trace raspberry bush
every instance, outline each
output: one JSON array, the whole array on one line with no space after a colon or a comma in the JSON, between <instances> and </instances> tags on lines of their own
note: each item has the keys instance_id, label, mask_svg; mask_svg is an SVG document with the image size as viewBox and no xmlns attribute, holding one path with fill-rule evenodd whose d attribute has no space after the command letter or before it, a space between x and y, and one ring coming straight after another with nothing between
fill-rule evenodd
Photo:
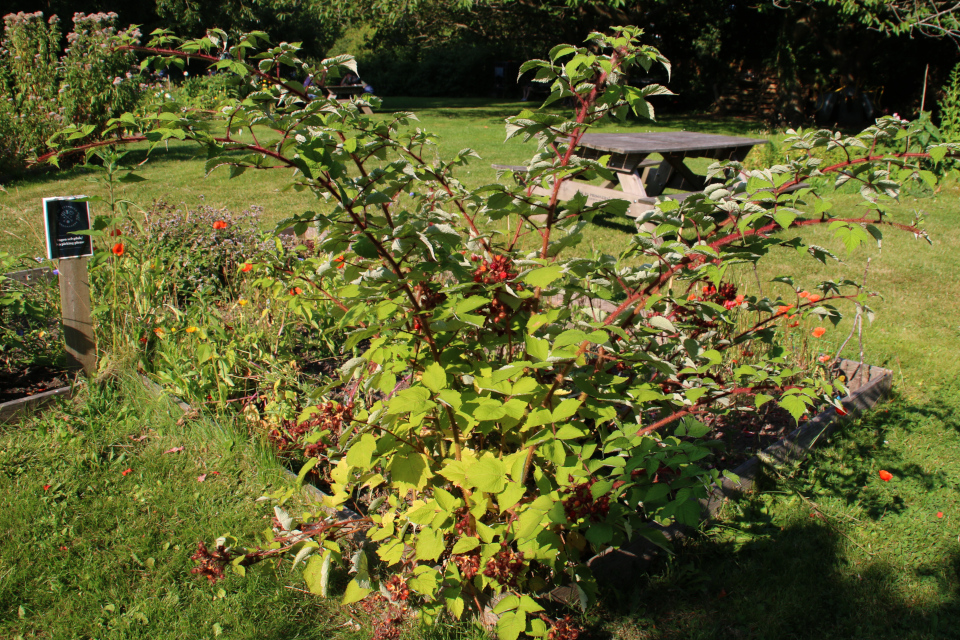
<instances>
[{"instance_id":1,"label":"raspberry bush","mask_svg":"<svg viewBox=\"0 0 960 640\"><path fill-rule=\"evenodd\" d=\"M242 96L221 107L225 134L213 134L206 114L197 114L168 99L150 117L125 116L113 122L117 142L191 139L207 146L210 169L223 165L235 176L249 169L289 168L293 186L316 203L286 223L320 232L315 251L296 266L262 279L281 300L336 319L357 354L303 404L309 407L271 436L304 452L300 479L317 472L328 491L325 508L342 510L337 519L324 510L292 517L278 506L275 525L258 547L227 539L198 550L199 572L215 581L229 565L240 571L266 557L289 555L313 592L328 596L337 566L350 577L341 599L371 612L378 637L393 637L413 611L427 622L446 616L459 618L493 605L499 638L514 640L521 634L571 640L579 633L570 618L551 619L541 597L557 586L570 585L587 607L598 591L586 561L600 550L642 536L666 544L653 523L697 523L707 488L718 479L703 417L778 403L797 418L845 391L823 368L801 370L778 341L787 322L840 322L840 301L867 313L870 294L857 281L822 282L811 295L783 276L764 294L738 290L736 272L763 259L775 247L792 248L820 261L833 258L825 248L807 245L793 230L827 224L850 250L892 226L925 237L918 220L896 222L888 212L904 181L927 181L933 175L916 163L937 163L955 149L948 145L923 147L912 123L885 117L856 137L820 131L790 133L788 163L751 172L726 161L711 167L712 183L703 194L660 205L640 219L637 232L620 256L568 257L594 215L625 211L626 201L561 200L561 183L574 177L614 179L604 162L577 156L579 138L602 118L653 117L647 97L669 92L656 84L639 89L622 83L631 68L669 64L655 48L639 43L639 29L621 28L608 35L594 33L584 47L562 45L523 67L552 89L548 104L565 98L575 105L573 116L547 110L525 111L507 121L507 135L536 143L527 185L488 184L472 190L455 178L455 170L477 156L467 148L448 160L433 160L434 135L416 127L413 113L365 116L357 106L311 96L290 73L329 81L355 66L346 55L310 66L291 43L270 47L259 33L247 34L225 53L222 32L186 43L159 32L147 48L124 45L147 55L144 66L178 64L188 57L232 73ZM861 206L833 205L832 193L858 188ZM279 143L260 145L255 126L277 131ZM842 153L845 160L825 166L815 151ZM490 222L513 217L510 235L498 234ZM582 300L602 301L607 311L595 312Z\"/></svg>"}]
</instances>

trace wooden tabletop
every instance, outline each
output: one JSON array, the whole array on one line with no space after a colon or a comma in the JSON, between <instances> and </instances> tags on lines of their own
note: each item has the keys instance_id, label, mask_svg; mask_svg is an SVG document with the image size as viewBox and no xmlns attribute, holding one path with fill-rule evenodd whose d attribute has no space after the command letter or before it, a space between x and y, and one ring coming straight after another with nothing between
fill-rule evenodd
<instances>
[{"instance_id":1,"label":"wooden tabletop","mask_svg":"<svg viewBox=\"0 0 960 640\"><path fill-rule=\"evenodd\" d=\"M607 134L603 133L585 134L581 140L580 145L586 148L625 155L640 154L685 152L746 147L769 143L764 139L754 139L721 135L681 131L676 132L625 133Z\"/></svg>"}]
</instances>

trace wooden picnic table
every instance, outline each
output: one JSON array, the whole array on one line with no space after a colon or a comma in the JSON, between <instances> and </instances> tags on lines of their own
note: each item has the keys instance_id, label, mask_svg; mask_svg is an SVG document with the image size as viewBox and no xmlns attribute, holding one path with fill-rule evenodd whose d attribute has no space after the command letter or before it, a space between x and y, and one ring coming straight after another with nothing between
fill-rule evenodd
<instances>
[{"instance_id":1,"label":"wooden picnic table","mask_svg":"<svg viewBox=\"0 0 960 640\"><path fill-rule=\"evenodd\" d=\"M702 192L707 184L706 178L695 173L685 162L688 158L703 158L742 161L751 148L759 144L767 144L768 140L681 131L676 132L624 133L596 133L584 135L576 152L581 158L596 159L609 154L607 167L615 172L616 180L597 185L574 179L563 183L559 195L561 199L569 199L578 193L587 195L589 204L612 199L628 200L631 204L628 214L635 217L654 208L658 196L681 200L694 193ZM545 189L536 186L532 192L545 196ZM664 194L665 189L678 189L681 193ZM495 168L518 169L495 164ZM648 157L657 153L661 159L657 160Z\"/></svg>"},{"instance_id":2,"label":"wooden picnic table","mask_svg":"<svg viewBox=\"0 0 960 640\"><path fill-rule=\"evenodd\" d=\"M353 96L361 96L364 92L364 86L361 84L353 84L351 85L326 85L321 88L327 92L329 98L338 100L341 103L350 102ZM373 113L372 109L367 106L362 106L361 109L362 112L369 115Z\"/></svg>"}]
</instances>

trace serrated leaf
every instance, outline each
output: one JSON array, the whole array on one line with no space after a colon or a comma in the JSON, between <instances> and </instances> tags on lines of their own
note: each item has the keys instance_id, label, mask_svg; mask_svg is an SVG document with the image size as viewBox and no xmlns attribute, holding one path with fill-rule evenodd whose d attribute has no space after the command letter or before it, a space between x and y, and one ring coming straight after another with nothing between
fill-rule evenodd
<instances>
[{"instance_id":1,"label":"serrated leaf","mask_svg":"<svg viewBox=\"0 0 960 640\"><path fill-rule=\"evenodd\" d=\"M436 393L447 387L447 374L443 367L438 363L434 362L425 368L421 380L426 387Z\"/></svg>"},{"instance_id":2,"label":"serrated leaf","mask_svg":"<svg viewBox=\"0 0 960 640\"><path fill-rule=\"evenodd\" d=\"M497 635L500 640L516 640L526 627L526 615L521 612L511 611L501 616L497 623Z\"/></svg>"},{"instance_id":3,"label":"serrated leaf","mask_svg":"<svg viewBox=\"0 0 960 640\"><path fill-rule=\"evenodd\" d=\"M395 456L391 462L390 467L391 480L394 485L408 485L419 490L423 488L431 475L427 458L422 454L416 454L410 453L405 455L401 453Z\"/></svg>"},{"instance_id":4,"label":"serrated leaf","mask_svg":"<svg viewBox=\"0 0 960 640\"><path fill-rule=\"evenodd\" d=\"M415 553L418 560L436 560L443 552L445 548L443 536L442 532L434 530L428 527L421 530L418 535L416 545Z\"/></svg>"},{"instance_id":5,"label":"serrated leaf","mask_svg":"<svg viewBox=\"0 0 960 640\"><path fill-rule=\"evenodd\" d=\"M503 491L498 494L497 502L501 513L515 506L526 492L526 488L518 482L507 482L507 484Z\"/></svg>"},{"instance_id":6,"label":"serrated leaf","mask_svg":"<svg viewBox=\"0 0 960 640\"><path fill-rule=\"evenodd\" d=\"M562 272L562 267L558 265L553 265L536 269L525 275L523 281L533 287L538 287L542 288L547 286L561 276Z\"/></svg>"},{"instance_id":7,"label":"serrated leaf","mask_svg":"<svg viewBox=\"0 0 960 640\"><path fill-rule=\"evenodd\" d=\"M482 491L492 493L499 493L504 489L506 482L506 468L503 462L496 458L488 457L480 460L467 468L466 473L466 481L470 486Z\"/></svg>"},{"instance_id":8,"label":"serrated leaf","mask_svg":"<svg viewBox=\"0 0 960 640\"><path fill-rule=\"evenodd\" d=\"M316 543L309 540L300 550L295 557L291 569L296 568L300 562L304 561L315 553L320 546Z\"/></svg>"},{"instance_id":9,"label":"serrated leaf","mask_svg":"<svg viewBox=\"0 0 960 640\"><path fill-rule=\"evenodd\" d=\"M356 579L349 582L345 590L342 602L343 605L351 604L359 601L366 597L373 589L364 588L359 585Z\"/></svg>"},{"instance_id":10,"label":"serrated leaf","mask_svg":"<svg viewBox=\"0 0 960 640\"><path fill-rule=\"evenodd\" d=\"M369 470L372 464L372 457L376 450L377 446L377 442L375 437L369 433L365 433L351 446L347 454L347 462L350 466L359 468L365 471Z\"/></svg>"},{"instance_id":11,"label":"serrated leaf","mask_svg":"<svg viewBox=\"0 0 960 640\"><path fill-rule=\"evenodd\" d=\"M661 330L672 333L676 332L676 328L670 320L663 316L655 316L648 318L650 325Z\"/></svg>"},{"instance_id":12,"label":"serrated leaf","mask_svg":"<svg viewBox=\"0 0 960 640\"><path fill-rule=\"evenodd\" d=\"M451 552L453 554L459 554L466 553L475 549L481 544L478 538L470 536L463 536L455 544Z\"/></svg>"},{"instance_id":13,"label":"serrated leaf","mask_svg":"<svg viewBox=\"0 0 960 640\"><path fill-rule=\"evenodd\" d=\"M291 531L293 528L293 518L288 513L278 506L274 506L275 515L280 523L283 530L286 531Z\"/></svg>"},{"instance_id":14,"label":"serrated leaf","mask_svg":"<svg viewBox=\"0 0 960 640\"><path fill-rule=\"evenodd\" d=\"M332 552L328 550L321 556L314 555L310 557L303 574L304 579L311 593L325 597L327 596L328 591L330 571L332 559Z\"/></svg>"}]
</instances>

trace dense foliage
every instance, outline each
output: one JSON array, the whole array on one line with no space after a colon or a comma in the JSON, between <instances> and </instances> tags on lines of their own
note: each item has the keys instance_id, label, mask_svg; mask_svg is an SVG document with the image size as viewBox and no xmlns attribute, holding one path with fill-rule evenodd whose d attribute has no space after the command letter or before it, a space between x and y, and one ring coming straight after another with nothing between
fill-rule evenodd
<instances>
[{"instance_id":1,"label":"dense foliage","mask_svg":"<svg viewBox=\"0 0 960 640\"><path fill-rule=\"evenodd\" d=\"M304 395L274 383L269 406L250 418L272 425L271 437L304 456L299 479L311 476L329 492L325 507L342 510L338 520L322 510L291 517L280 507L293 490L279 493L275 526L255 549L226 539L197 551L198 572L215 582L229 564L239 571L265 558L291 554L313 592L328 596L334 566L352 574L343 603L359 603L375 617L378 637L392 637L413 606L426 621L494 608L499 637L572 635L569 619L550 617L538 597L567 584L586 607L598 590L586 562L598 552L641 535L665 545L654 523L696 524L707 488L719 477L703 417L745 412L775 401L797 419L844 391L824 364L798 368L782 339L784 329L800 326L817 338L840 320L843 301L868 316L871 293L855 280L823 281L814 290L800 291L787 274L754 295L739 291L735 275L780 246L824 262L835 257L822 247L808 246L791 230L826 224L850 250L881 237L885 225L926 237L918 220L892 221L888 209L904 182L930 184L935 175L917 162L937 163L956 150L920 135L924 126L888 116L854 137L824 131L790 132L783 164L751 171L728 161L711 166L712 182L703 194L661 204L638 220L638 231L620 256L567 257L597 214L624 211L628 202L560 198L564 183L574 177L615 179L604 158L587 160L576 153L582 135L603 119L654 116L648 97L670 93L658 84L639 89L622 83L631 69L670 68L657 48L639 43L640 29L619 27L609 35L593 33L585 46L561 45L522 67L550 88L549 104L565 98L576 106L570 116L544 110L525 111L507 121L507 137L536 142L527 185L490 184L468 190L454 174L477 154L466 148L448 160L434 159L435 136L415 126L415 115L365 116L357 104L310 96L300 83L276 74L285 67L328 80L356 67L348 55L308 65L293 45L266 46L262 32L228 40L222 31L186 43L161 32L143 49L127 38L125 48L155 55L145 63L166 67L187 57L236 74L245 96L221 107L224 134L172 97L145 116L126 114L113 122L115 142L193 140L208 148L208 169L224 166L234 177L249 169L285 169L313 204L287 222L301 233L314 226L319 234L297 261L265 260L250 267L273 315L282 307L307 318L330 318L347 337L342 348L356 352L327 384ZM856 186L861 206L840 209L829 195ZM264 125L280 135L276 144L260 145L256 133ZM492 230L504 217L513 221L507 236ZM88 143L79 150L96 151L108 143ZM826 165L815 149L839 158ZM217 366L208 348L202 361Z\"/></svg>"},{"instance_id":2,"label":"dense foliage","mask_svg":"<svg viewBox=\"0 0 960 640\"><path fill-rule=\"evenodd\" d=\"M49 0L48 11L64 16L77 12L118 11L124 24L140 24L145 34L160 26L197 38L212 24L233 38L250 29L263 30L271 41L302 42L302 55L317 58L347 51L358 57L367 79L381 95L519 95L520 87L495 75L497 65L514 65L531 57L542 57L555 41L580 41L590 32L618 24L641 25L673 62L676 73L672 85L678 96L669 102L681 108L748 115L787 125L811 120L824 98L847 87L869 98L880 113L915 113L920 103L924 65L931 64L931 87L942 83L956 59L956 8L946 3L803 0L753 4L705 0L687 2L606 0L601 2L526 0L424 0L397 2L382 0L338 0L225 2L168 0L112 6L102 0ZM13 0L10 11L34 9L26 0ZM873 114L842 126L860 127L872 121ZM640 73L631 82L663 82ZM760 109L753 103L770 100Z\"/></svg>"},{"instance_id":3,"label":"dense foliage","mask_svg":"<svg viewBox=\"0 0 960 640\"><path fill-rule=\"evenodd\" d=\"M86 127L81 137L101 135L106 121L134 107L142 88L134 55L109 48L108 44L117 33L115 13L86 15L78 13L73 16L73 31L67 35L67 47L61 56L59 18L54 15L45 21L42 11L30 14L19 13L4 15L4 38L0 46L0 135L0 174L23 168L30 157L44 152L47 139L65 125L83 123ZM140 32L132 28L124 32L126 37L136 38Z\"/></svg>"}]
</instances>

